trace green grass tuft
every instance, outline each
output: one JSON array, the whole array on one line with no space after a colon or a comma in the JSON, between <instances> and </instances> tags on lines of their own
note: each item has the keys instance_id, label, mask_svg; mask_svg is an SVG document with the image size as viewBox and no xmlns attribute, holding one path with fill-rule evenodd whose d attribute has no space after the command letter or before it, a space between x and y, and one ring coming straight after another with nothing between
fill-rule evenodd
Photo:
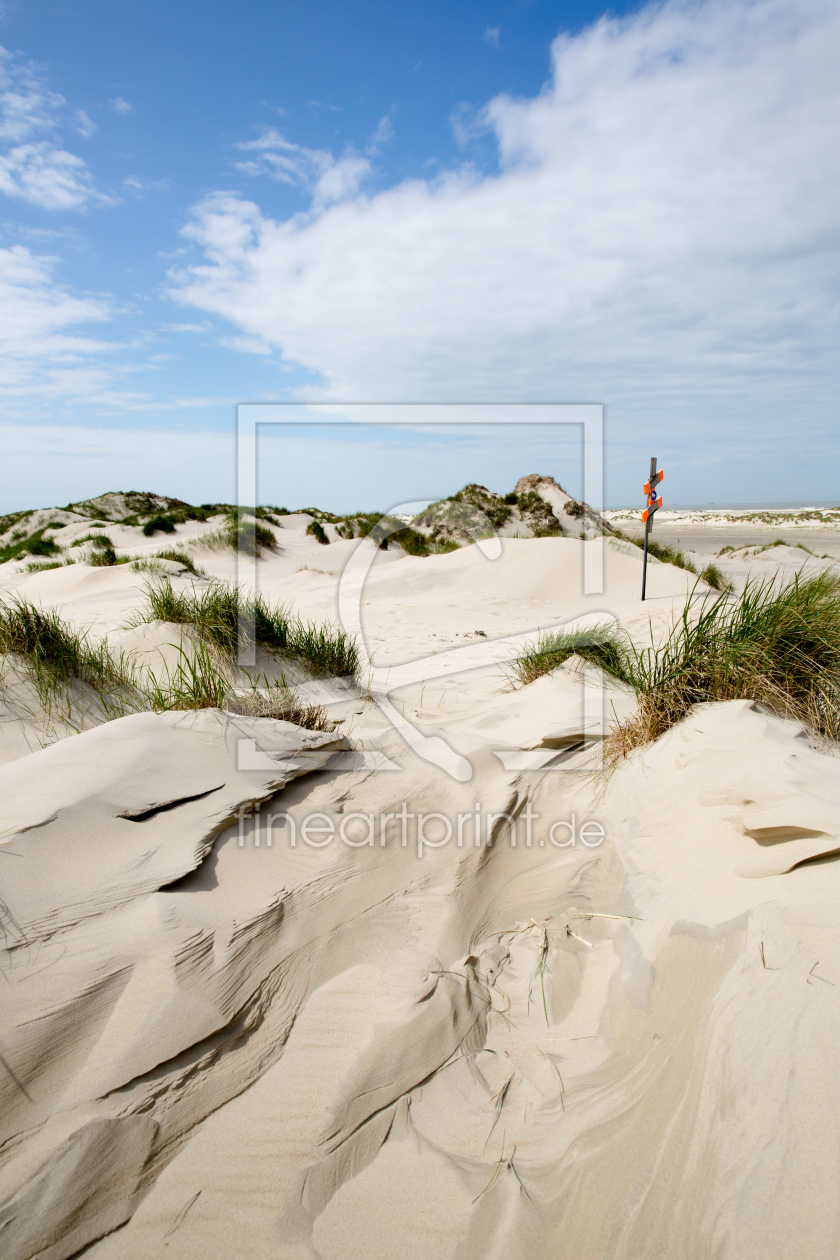
<instances>
[{"instance_id":1,"label":"green grass tuft","mask_svg":"<svg viewBox=\"0 0 840 1260\"><path fill-rule=\"evenodd\" d=\"M0 604L0 654L13 654L21 658L43 704L49 705L61 688L75 679L85 682L101 693L128 686L130 680L121 662L114 662L104 644L92 644L87 634L77 632L62 622L56 611L45 612L27 600L19 598L8 604Z\"/></svg>"},{"instance_id":2,"label":"green grass tuft","mask_svg":"<svg viewBox=\"0 0 840 1260\"><path fill-rule=\"evenodd\" d=\"M406 527L393 535L393 540L400 545L407 555L422 557L430 555L431 551L426 536L410 527Z\"/></svg>"},{"instance_id":3,"label":"green grass tuft","mask_svg":"<svg viewBox=\"0 0 840 1260\"><path fill-rule=\"evenodd\" d=\"M128 556L117 557L116 565L130 564L133 571L138 572L145 572L157 575L162 575L167 572L156 556Z\"/></svg>"},{"instance_id":4,"label":"green grass tuft","mask_svg":"<svg viewBox=\"0 0 840 1260\"><path fill-rule=\"evenodd\" d=\"M165 665L161 678L149 669L144 690L150 706L157 711L174 710L188 710L204 708L224 708L232 690L230 681L217 659L212 655L207 643L199 641L186 650L182 644L178 649L179 655L177 665L174 670Z\"/></svg>"},{"instance_id":5,"label":"green grass tuft","mask_svg":"<svg viewBox=\"0 0 840 1260\"><path fill-rule=\"evenodd\" d=\"M263 717L290 722L305 729L333 731L339 723L330 721L324 707L302 703L295 692L283 679L264 687L259 686L260 679L245 688L235 688L232 682L230 664L218 659L208 644L199 640L188 649L180 645L178 662L174 670L166 668L160 679L150 670L144 691L150 706L158 711L215 708L240 715Z\"/></svg>"},{"instance_id":6,"label":"green grass tuft","mask_svg":"<svg viewBox=\"0 0 840 1260\"><path fill-rule=\"evenodd\" d=\"M197 576L204 576L203 571L197 568L192 558L186 551L172 548L170 549L165 549L156 553L156 558L161 559L167 559L185 566L190 573Z\"/></svg>"},{"instance_id":7,"label":"green grass tuft","mask_svg":"<svg viewBox=\"0 0 840 1260\"><path fill-rule=\"evenodd\" d=\"M220 529L198 537L193 540L196 545L214 550L230 550L239 551L248 556L260 557L263 549L276 549L276 538L271 530L257 521L253 515L236 511L229 513L226 522Z\"/></svg>"},{"instance_id":8,"label":"green grass tuft","mask_svg":"<svg viewBox=\"0 0 840 1260\"><path fill-rule=\"evenodd\" d=\"M506 667L514 681L524 685L557 667L575 654L600 666L608 674L633 688L638 698L637 715L613 729L609 742L613 763L633 749L652 741L688 715L697 704L744 699L754 700L776 714L798 720L815 733L834 741L840 740L840 577L827 571L805 580L798 576L781 588L775 580L748 583L736 601L708 593L691 597L665 642L640 650L625 637L607 627L579 636L557 631L543 635L535 647L525 650Z\"/></svg>"},{"instance_id":9,"label":"green grass tuft","mask_svg":"<svg viewBox=\"0 0 840 1260\"><path fill-rule=\"evenodd\" d=\"M76 539L72 542L71 546L75 548L90 542L93 546L102 548L113 547L112 541L109 536L102 534L87 534L82 537Z\"/></svg>"},{"instance_id":10,"label":"green grass tuft","mask_svg":"<svg viewBox=\"0 0 840 1260\"><path fill-rule=\"evenodd\" d=\"M649 537L648 546L648 553L664 563L669 563L696 575L697 571L692 561L687 558L681 549L664 544L660 544Z\"/></svg>"},{"instance_id":11,"label":"green grass tuft","mask_svg":"<svg viewBox=\"0 0 840 1260\"><path fill-rule=\"evenodd\" d=\"M320 706L303 704L283 679L263 688L253 683L237 691L232 681L230 663L221 658L209 642L202 639L180 647L177 665L172 669L166 666L159 677L152 670L139 671L123 657L113 659L105 642L97 644L62 621L56 612L46 612L22 598L0 605L0 655L17 657L38 694L47 720L58 700L64 720L73 722L72 710L80 701L79 693L71 693L71 684L80 683L91 687L101 700L101 716L110 719L143 710L217 708L248 715L281 718L307 728L331 731L336 727Z\"/></svg>"},{"instance_id":12,"label":"green grass tuft","mask_svg":"<svg viewBox=\"0 0 840 1260\"><path fill-rule=\"evenodd\" d=\"M619 631L612 624L580 632L553 631L542 634L536 645L526 648L506 666L507 672L514 684L524 686L560 667L573 656L599 666L613 676L628 682L627 650Z\"/></svg>"},{"instance_id":13,"label":"green grass tuft","mask_svg":"<svg viewBox=\"0 0 840 1260\"><path fill-rule=\"evenodd\" d=\"M110 546L106 544L104 548L99 548L93 552L87 559L87 563L95 567L109 567L117 564L117 558L114 549Z\"/></svg>"},{"instance_id":14,"label":"green grass tuft","mask_svg":"<svg viewBox=\"0 0 840 1260\"><path fill-rule=\"evenodd\" d=\"M232 547L252 556L260 556L263 549L272 550L276 548L276 539L271 529L261 524L253 517L240 514L232 514L228 525L228 529Z\"/></svg>"},{"instance_id":15,"label":"green grass tuft","mask_svg":"<svg viewBox=\"0 0 840 1260\"><path fill-rule=\"evenodd\" d=\"M729 592L733 589L731 583L726 579L721 571L714 563L709 563L701 572L699 576L707 585L713 589L723 592Z\"/></svg>"},{"instance_id":16,"label":"green grass tuft","mask_svg":"<svg viewBox=\"0 0 840 1260\"><path fill-rule=\"evenodd\" d=\"M160 516L155 516L144 525L142 531L145 536L149 537L157 532L161 532L171 534L175 532L175 524L168 517Z\"/></svg>"},{"instance_id":17,"label":"green grass tuft","mask_svg":"<svg viewBox=\"0 0 840 1260\"><path fill-rule=\"evenodd\" d=\"M284 507L277 507L273 505L263 505L256 508L256 515L259 519L268 521L269 523L278 527L282 527L282 523L278 518L284 515L289 515L289 511Z\"/></svg>"},{"instance_id":18,"label":"green grass tuft","mask_svg":"<svg viewBox=\"0 0 840 1260\"><path fill-rule=\"evenodd\" d=\"M342 630L297 620L290 625L286 651L289 655L303 660L315 675L338 677L354 676L359 664L358 649L355 641Z\"/></svg>"},{"instance_id":19,"label":"green grass tuft","mask_svg":"<svg viewBox=\"0 0 840 1260\"><path fill-rule=\"evenodd\" d=\"M50 527L46 526L29 536L13 535L13 541L0 549L0 563L18 559L26 555L41 557L49 557L57 555L61 550L60 546L51 539L44 537L45 531Z\"/></svg>"},{"instance_id":20,"label":"green grass tuft","mask_svg":"<svg viewBox=\"0 0 840 1260\"><path fill-rule=\"evenodd\" d=\"M340 630L308 623L291 616L285 608L271 608L261 596L242 596L235 588L215 582L199 593L192 591L175 591L168 580L147 588L147 608L140 621L159 620L194 626L200 637L213 646L222 657L232 660L236 654L240 633L246 634L252 622L255 641L269 651L305 661L313 673L320 675L343 676L353 675L358 667L358 649L355 641Z\"/></svg>"},{"instance_id":21,"label":"green grass tuft","mask_svg":"<svg viewBox=\"0 0 840 1260\"><path fill-rule=\"evenodd\" d=\"M236 654L241 620L245 623L253 619L256 641L270 650L283 651L287 647L291 621L284 609L271 610L261 596L241 598L236 588L215 582L197 594L192 590L175 591L169 580L147 587L147 613L142 620L161 620L176 624L193 625L202 639L214 646L222 656L232 658Z\"/></svg>"},{"instance_id":22,"label":"green grass tuft","mask_svg":"<svg viewBox=\"0 0 840 1260\"><path fill-rule=\"evenodd\" d=\"M318 542L323 545L329 545L329 539L320 522L316 520L312 520L308 525L306 531L306 535L315 537Z\"/></svg>"},{"instance_id":23,"label":"green grass tuft","mask_svg":"<svg viewBox=\"0 0 840 1260\"><path fill-rule=\"evenodd\" d=\"M681 549L659 543L649 536L648 541L648 554L664 563L668 563L692 573L696 574L697 570L693 563ZM614 526L611 535L631 543L641 549L644 549L644 539L634 534L628 534Z\"/></svg>"},{"instance_id":24,"label":"green grass tuft","mask_svg":"<svg viewBox=\"0 0 840 1260\"><path fill-rule=\"evenodd\" d=\"M825 572L801 581L798 575L780 590L773 580L749 584L736 602L708 595L690 601L664 644L641 650L630 647L623 671L640 699L638 715L618 727L610 739L613 760L661 735L700 703L744 699L754 700L781 716L795 718L818 734L836 741L840 735L840 577Z\"/></svg>"}]
</instances>

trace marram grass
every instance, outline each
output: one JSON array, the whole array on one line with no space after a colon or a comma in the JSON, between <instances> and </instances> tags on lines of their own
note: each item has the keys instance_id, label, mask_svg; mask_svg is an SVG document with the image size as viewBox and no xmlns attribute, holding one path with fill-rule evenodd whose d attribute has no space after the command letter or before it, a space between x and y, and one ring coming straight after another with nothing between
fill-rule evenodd
<instances>
[{"instance_id":1,"label":"marram grass","mask_svg":"<svg viewBox=\"0 0 840 1260\"><path fill-rule=\"evenodd\" d=\"M250 637L270 652L303 660L314 674L322 676L347 676L355 674L359 663L358 648L355 640L340 629L304 621L293 616L283 607L272 607L260 596L243 595L235 588L219 583L213 583L199 592L174 590L169 580L151 585L147 588L147 607L136 621L160 620L194 626L197 634L225 658L231 659L235 656L240 635Z\"/></svg>"},{"instance_id":2,"label":"marram grass","mask_svg":"<svg viewBox=\"0 0 840 1260\"><path fill-rule=\"evenodd\" d=\"M649 555L664 563L669 563L677 567L696 574L697 570L693 563L680 548L658 542L648 535L648 551ZM610 536L629 542L640 549L644 549L644 538L634 534L628 534L615 526L611 526Z\"/></svg>"},{"instance_id":3,"label":"marram grass","mask_svg":"<svg viewBox=\"0 0 840 1260\"><path fill-rule=\"evenodd\" d=\"M608 674L633 688L639 701L636 715L614 727L608 741L608 757L613 763L636 748L653 741L704 702L752 699L780 716L798 720L817 735L840 742L840 577L827 571L805 579L798 576L781 588L775 580L748 583L737 600L711 592L691 598L664 643L640 649L620 634L592 631L583 637L557 633L547 635L508 664L508 674L524 686L576 654L601 667Z\"/></svg>"},{"instance_id":4,"label":"marram grass","mask_svg":"<svg viewBox=\"0 0 840 1260\"><path fill-rule=\"evenodd\" d=\"M198 536L191 540L198 547L213 550L231 550L253 557L261 557L263 549L276 550L276 538L272 530L258 521L249 513L242 511L233 511L228 514L225 524L217 530Z\"/></svg>"},{"instance_id":5,"label":"marram grass","mask_svg":"<svg viewBox=\"0 0 840 1260\"><path fill-rule=\"evenodd\" d=\"M516 684L524 686L553 671L574 656L599 666L611 675L626 681L626 648L619 631L611 624L576 633L557 631L543 633L536 644L525 648L507 667L509 678Z\"/></svg>"},{"instance_id":6,"label":"marram grass","mask_svg":"<svg viewBox=\"0 0 840 1260\"><path fill-rule=\"evenodd\" d=\"M169 548L157 552L155 558L166 559L182 564L189 572L197 576L203 576L203 571L197 568L193 559L185 550L173 548Z\"/></svg>"},{"instance_id":7,"label":"marram grass","mask_svg":"<svg viewBox=\"0 0 840 1260\"><path fill-rule=\"evenodd\" d=\"M222 657L202 637L180 646L174 669L165 664L157 673L152 669L138 670L124 655L114 660L105 642L93 644L87 634L74 631L53 611L47 613L25 600L19 598L10 604L0 604L0 656L16 658L38 694L46 719L58 708L69 718L80 697L72 685L85 684L98 695L104 717L110 719L145 710L163 711L216 708L240 714L281 719L309 729L330 731L335 728L322 707L302 702L284 680L260 686L260 678L243 688L234 685L232 663Z\"/></svg>"},{"instance_id":8,"label":"marram grass","mask_svg":"<svg viewBox=\"0 0 840 1260\"><path fill-rule=\"evenodd\" d=\"M77 632L61 620L57 612L43 610L23 598L18 598L7 604L0 603L0 654L20 657L44 707L49 707L59 692L75 679L86 683L103 695L131 687L131 675L122 660L116 661L110 655L105 644L93 644L86 633Z\"/></svg>"},{"instance_id":9,"label":"marram grass","mask_svg":"<svg viewBox=\"0 0 840 1260\"><path fill-rule=\"evenodd\" d=\"M638 695L639 707L636 716L619 726L611 736L610 751L614 759L658 737L703 702L752 699L781 716L797 719L814 732L836 742L840 736L840 578L827 571L805 580L797 576L781 589L773 580L749 583L736 601L709 595L691 600L664 643L641 650L628 647L626 677Z\"/></svg>"},{"instance_id":10,"label":"marram grass","mask_svg":"<svg viewBox=\"0 0 840 1260\"><path fill-rule=\"evenodd\" d=\"M289 687L284 678L260 687L261 677L244 688L233 685L231 666L217 657L207 643L198 640L185 649L183 645L179 646L177 663L174 669L164 666L160 676L149 670L144 690L150 707L158 711L178 709L217 708L235 714L284 720L306 729L332 731L338 724L329 720L325 709L319 705L302 703L293 688Z\"/></svg>"},{"instance_id":11,"label":"marram grass","mask_svg":"<svg viewBox=\"0 0 840 1260\"><path fill-rule=\"evenodd\" d=\"M236 588L215 582L197 592L193 589L175 590L168 579L148 585L146 592L146 608L134 618L134 624L156 620L177 624L194 626L199 637L211 645L223 657L232 658L236 653L241 621L244 630L252 621L256 641L269 649L283 650L287 645L290 620L283 609L271 610L261 597L242 597Z\"/></svg>"},{"instance_id":12,"label":"marram grass","mask_svg":"<svg viewBox=\"0 0 840 1260\"><path fill-rule=\"evenodd\" d=\"M732 589L732 585L725 577L717 565L712 562L707 565L700 573L700 578L712 589L729 593Z\"/></svg>"}]
</instances>

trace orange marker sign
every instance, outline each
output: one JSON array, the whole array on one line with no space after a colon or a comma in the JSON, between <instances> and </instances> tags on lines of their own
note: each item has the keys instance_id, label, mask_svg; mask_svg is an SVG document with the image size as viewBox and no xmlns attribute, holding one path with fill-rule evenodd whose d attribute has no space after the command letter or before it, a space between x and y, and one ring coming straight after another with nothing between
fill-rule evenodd
<instances>
[{"instance_id":1,"label":"orange marker sign","mask_svg":"<svg viewBox=\"0 0 840 1260\"><path fill-rule=\"evenodd\" d=\"M655 457L651 459L649 480L642 485L647 505L641 514L641 519L645 524L642 589L642 600L645 600L649 532L651 528L654 514L662 505L663 501L661 496L657 496L656 488L662 481L664 477L664 470L657 470L657 461Z\"/></svg>"}]
</instances>

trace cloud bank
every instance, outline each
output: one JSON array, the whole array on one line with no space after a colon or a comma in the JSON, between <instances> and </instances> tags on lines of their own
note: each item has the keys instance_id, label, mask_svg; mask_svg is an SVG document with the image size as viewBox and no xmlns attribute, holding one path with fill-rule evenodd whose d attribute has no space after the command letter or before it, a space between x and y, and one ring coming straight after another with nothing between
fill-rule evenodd
<instances>
[{"instance_id":1,"label":"cloud bank","mask_svg":"<svg viewBox=\"0 0 840 1260\"><path fill-rule=\"evenodd\" d=\"M238 148L252 156L234 163L234 168L250 175L265 175L290 185L300 186L311 191L314 206L318 208L343 200L356 193L363 179L371 173L370 159L350 153L337 160L328 150L315 150L292 143L274 128L266 128L258 139L238 144ZM389 121L383 118L380 129Z\"/></svg>"},{"instance_id":2,"label":"cloud bank","mask_svg":"<svg viewBox=\"0 0 840 1260\"><path fill-rule=\"evenodd\" d=\"M552 78L533 100L497 96L473 122L496 139L499 168L485 173L468 164L431 181L409 180L369 196L351 178L324 198L314 177L312 210L278 222L240 194L217 193L198 204L184 234L203 251L204 261L173 275L173 294L182 304L223 316L244 333L321 376L323 397L382 399L529 399L605 401L626 431L634 419L664 434L691 424L720 425L734 451L771 456L781 429L797 415L811 426L813 453L830 438L836 389L840 183L840 9L824 0L673 0L625 18L604 18L577 36L560 35L552 46ZM257 142L251 150L264 161L319 169L304 150Z\"/></svg>"},{"instance_id":3,"label":"cloud bank","mask_svg":"<svg viewBox=\"0 0 840 1260\"><path fill-rule=\"evenodd\" d=\"M111 377L102 366L100 356L112 348L108 343L79 334L79 325L107 321L113 316L109 303L101 298L75 296L54 281L55 258L33 254L26 246L0 247L0 393L10 404L16 400L61 400L87 397L101 392Z\"/></svg>"},{"instance_id":4,"label":"cloud bank","mask_svg":"<svg viewBox=\"0 0 840 1260\"><path fill-rule=\"evenodd\" d=\"M53 137L59 126L61 112L66 102L62 96L49 90L37 69L0 47L0 192L22 199L49 210L81 209L92 202L108 203L112 200L96 190L84 160L57 145ZM87 137L96 129L83 110L77 116L76 129Z\"/></svg>"}]
</instances>

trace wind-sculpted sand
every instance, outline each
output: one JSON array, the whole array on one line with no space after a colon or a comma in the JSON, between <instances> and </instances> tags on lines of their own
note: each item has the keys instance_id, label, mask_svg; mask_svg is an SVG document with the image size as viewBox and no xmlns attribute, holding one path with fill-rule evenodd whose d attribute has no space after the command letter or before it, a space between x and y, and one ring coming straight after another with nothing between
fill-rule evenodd
<instances>
[{"instance_id":1,"label":"wind-sculpted sand","mask_svg":"<svg viewBox=\"0 0 840 1260\"><path fill-rule=\"evenodd\" d=\"M582 540L506 538L496 561L475 548L424 558L381 552L363 588L362 628L389 703L422 737L416 748L367 692L313 682L340 727L332 733L214 711L133 714L75 734L66 726L36 742L36 718L2 727L0 871L4 931L0 1236L4 1258L27 1260L245 1257L287 1260L476 1260L812 1257L834 1257L840 1225L838 1023L840 991L840 759L801 729L745 700L705 706L605 775L599 754L609 721L634 712L628 690L572 663L516 691L504 677L512 641L557 623L616 618L638 641L663 635L694 589L695 576L654 562L646 605L638 599L641 554L628 543L606 543L604 594L583 596ZM4 578L4 585L129 650L171 651L173 627L120 630L143 600L143 573L83 566ZM339 576L357 541L319 545L289 516L258 572L264 594L320 621L337 618ZM458 777L424 755L425 739L443 742L470 775ZM204 566L219 579L232 576L232 560L216 554ZM210 580L171 576L179 589Z\"/></svg>"}]
</instances>

